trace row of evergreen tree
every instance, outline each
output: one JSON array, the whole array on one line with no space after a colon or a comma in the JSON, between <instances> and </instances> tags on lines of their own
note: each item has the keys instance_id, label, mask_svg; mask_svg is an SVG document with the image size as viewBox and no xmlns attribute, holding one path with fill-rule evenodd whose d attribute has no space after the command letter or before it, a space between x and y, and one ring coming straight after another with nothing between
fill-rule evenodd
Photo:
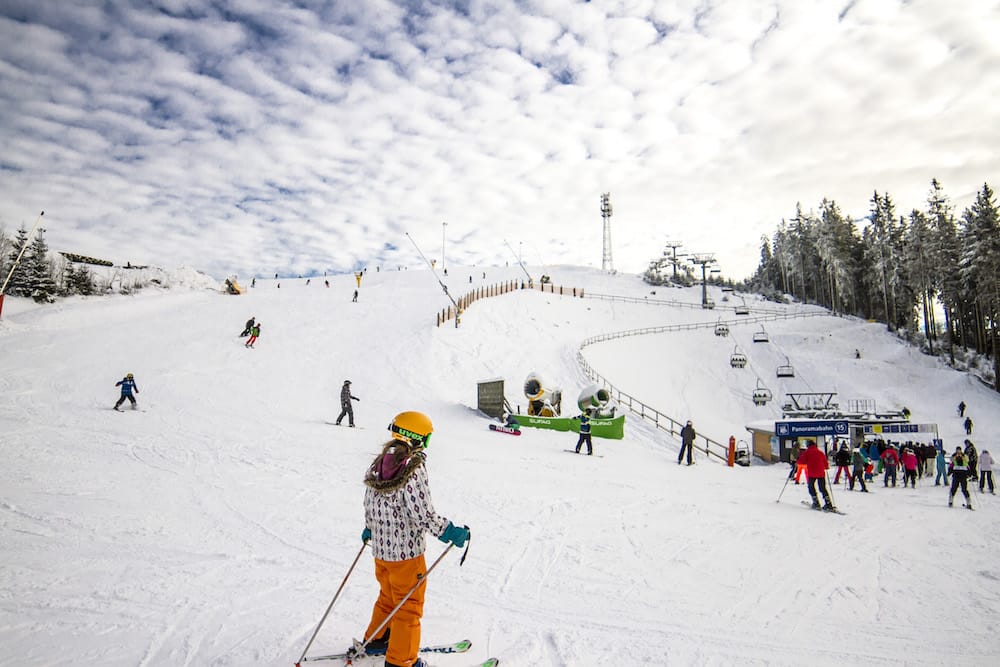
<instances>
[{"instance_id":1,"label":"row of evergreen tree","mask_svg":"<svg viewBox=\"0 0 1000 667\"><path fill-rule=\"evenodd\" d=\"M844 214L833 200L822 200L818 213L804 212L799 204L792 220L783 220L771 239L762 237L760 263L747 287L766 294L790 294L800 300L824 305L836 313L850 314L887 323L887 327L922 345L930 355L946 349L954 365L956 347L968 349L993 360L994 388L1000 391L1000 216L992 189L985 183L973 202L958 218L939 182L934 179L924 209L913 208L908 215L898 215L890 194L874 192L868 217L856 219ZM945 322L936 322L934 300L941 304ZM869 221L860 234L855 222Z\"/></svg>"},{"instance_id":2,"label":"row of evergreen tree","mask_svg":"<svg viewBox=\"0 0 1000 667\"><path fill-rule=\"evenodd\" d=\"M44 229L39 228L29 245L28 230L22 225L14 237L10 237L0 227L0 281L4 280L21 255L20 263L16 265L5 293L17 296L30 297L39 302L50 302L57 296L76 294L90 295L96 291L94 276L86 266L77 267L71 262L64 262L60 268L49 256L49 249L44 237ZM22 254L27 243L27 249Z\"/></svg>"}]
</instances>

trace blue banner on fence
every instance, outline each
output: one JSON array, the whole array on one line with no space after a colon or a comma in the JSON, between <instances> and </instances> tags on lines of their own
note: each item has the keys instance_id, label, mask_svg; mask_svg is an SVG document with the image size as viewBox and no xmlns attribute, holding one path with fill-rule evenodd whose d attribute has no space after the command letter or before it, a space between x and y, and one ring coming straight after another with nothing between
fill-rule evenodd
<instances>
[{"instance_id":1,"label":"blue banner on fence","mask_svg":"<svg viewBox=\"0 0 1000 667\"><path fill-rule=\"evenodd\" d=\"M840 436L846 438L849 432L848 422L844 420L824 420L820 421L787 421L775 423L775 432L777 436L786 438L791 437Z\"/></svg>"}]
</instances>

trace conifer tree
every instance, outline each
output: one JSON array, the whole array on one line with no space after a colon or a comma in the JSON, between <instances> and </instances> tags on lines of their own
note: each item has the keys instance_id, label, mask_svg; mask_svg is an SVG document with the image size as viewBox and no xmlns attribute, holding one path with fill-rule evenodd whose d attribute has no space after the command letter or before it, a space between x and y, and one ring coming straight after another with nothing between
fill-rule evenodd
<instances>
[{"instance_id":1,"label":"conifer tree","mask_svg":"<svg viewBox=\"0 0 1000 667\"><path fill-rule=\"evenodd\" d=\"M13 273L7 287L6 293L16 296L30 296L30 291L28 288L28 273L23 256L20 263L15 266L22 249L28 242L28 231L22 223L13 241L9 256L9 266L14 267Z\"/></svg>"},{"instance_id":2,"label":"conifer tree","mask_svg":"<svg viewBox=\"0 0 1000 667\"><path fill-rule=\"evenodd\" d=\"M24 263L26 267L26 286L28 293L36 302L51 302L57 290L53 277L48 255L48 247L44 237L44 228L39 228L26 255Z\"/></svg>"}]
</instances>

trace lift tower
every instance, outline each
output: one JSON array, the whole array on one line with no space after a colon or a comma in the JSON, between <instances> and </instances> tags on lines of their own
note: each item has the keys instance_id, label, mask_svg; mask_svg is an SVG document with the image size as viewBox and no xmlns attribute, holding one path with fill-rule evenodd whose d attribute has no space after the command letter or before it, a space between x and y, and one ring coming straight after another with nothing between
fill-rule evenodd
<instances>
[{"instance_id":1,"label":"lift tower","mask_svg":"<svg viewBox=\"0 0 1000 667\"><path fill-rule=\"evenodd\" d=\"M614 271L613 266L611 236L610 221L612 213L612 207L610 201L610 193L603 193L601 196L601 212L603 220L603 245L602 270L612 272Z\"/></svg>"}]
</instances>

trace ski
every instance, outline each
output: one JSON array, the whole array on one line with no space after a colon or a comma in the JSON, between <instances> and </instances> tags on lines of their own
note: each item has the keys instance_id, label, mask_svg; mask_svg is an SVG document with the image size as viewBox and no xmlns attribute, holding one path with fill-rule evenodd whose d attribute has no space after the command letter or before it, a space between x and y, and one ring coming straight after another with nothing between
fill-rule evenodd
<instances>
[{"instance_id":1,"label":"ski","mask_svg":"<svg viewBox=\"0 0 1000 667\"><path fill-rule=\"evenodd\" d=\"M586 454L582 452L578 452L575 450L566 449L562 451L564 451L570 453L572 453L584 456L591 456L599 458L603 458L603 455L596 454L590 455Z\"/></svg>"},{"instance_id":2,"label":"ski","mask_svg":"<svg viewBox=\"0 0 1000 667\"><path fill-rule=\"evenodd\" d=\"M517 427L512 427L504 425L490 424L489 427L491 431L505 433L517 436L521 435L520 429Z\"/></svg>"},{"instance_id":3,"label":"ski","mask_svg":"<svg viewBox=\"0 0 1000 667\"><path fill-rule=\"evenodd\" d=\"M470 650L472 645L470 640L462 640L457 642L439 644L424 646L419 649L419 653L464 653ZM373 649L360 656L349 655L347 652L304 658L302 662L342 660L350 664L346 661L362 659L366 657L377 657L385 655L385 649Z\"/></svg>"},{"instance_id":4,"label":"ski","mask_svg":"<svg viewBox=\"0 0 1000 667\"><path fill-rule=\"evenodd\" d=\"M843 515L846 515L846 513L834 507L832 508L814 507L811 501L802 500L801 503L811 509L828 513Z\"/></svg>"}]
</instances>

